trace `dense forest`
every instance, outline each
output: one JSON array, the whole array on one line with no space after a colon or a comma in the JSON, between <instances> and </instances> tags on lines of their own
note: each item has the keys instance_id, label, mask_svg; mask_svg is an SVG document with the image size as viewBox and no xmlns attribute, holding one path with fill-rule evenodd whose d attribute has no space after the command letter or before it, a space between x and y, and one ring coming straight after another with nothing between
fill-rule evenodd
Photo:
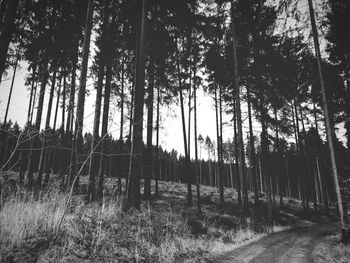
<instances>
[{"instance_id":1,"label":"dense forest","mask_svg":"<svg viewBox=\"0 0 350 263\"><path fill-rule=\"evenodd\" d=\"M141 202L159 196L158 181L181 182L187 185L186 204L201 213L201 186L214 186L219 189L220 205L225 203L226 188L235 188L238 194L238 204L246 214L256 215L262 201L266 200L268 221L273 223L276 209L285 206L283 196L301 200L304 211L337 209L343 240L350 239L349 217L350 199L350 60L350 40L347 27L350 23L350 3L346 0L317 1L275 0L178 0L174 1L148 0L37 0L0 0L0 80L12 79L6 110L0 114L2 119L0 134L1 207L10 188L19 187L35 194L43 191L56 181L60 191L67 191L74 195L83 195L88 203L102 200L107 178L116 178L115 192L123 198L123 209L140 208ZM161 111L170 105L181 115L182 127L175 127L182 135L183 154L164 150L160 144ZM27 63L26 86L30 94L28 98L26 124L22 127L7 117L11 107L11 96L17 69L23 63ZM217 138L206 137L197 131L197 116L202 113L197 111L199 90L212 97L217 122L208 124L216 127ZM85 98L89 96L87 78L91 78L95 96L93 126L89 133L85 126L86 107ZM110 108L113 102L118 106L120 119L113 118ZM110 133L109 126L112 121L119 126L120 136ZM232 129L233 138L224 140L223 129ZM231 124L225 126L222 115L230 116ZM201 158L199 151L205 153L206 158ZM87 175L87 183L82 182Z\"/></svg>"}]
</instances>

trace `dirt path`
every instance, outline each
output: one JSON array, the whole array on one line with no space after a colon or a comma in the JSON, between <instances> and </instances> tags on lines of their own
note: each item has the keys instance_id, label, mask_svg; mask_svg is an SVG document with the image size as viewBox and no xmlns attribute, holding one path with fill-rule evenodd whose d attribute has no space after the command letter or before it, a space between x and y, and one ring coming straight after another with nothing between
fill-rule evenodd
<instances>
[{"instance_id":1,"label":"dirt path","mask_svg":"<svg viewBox=\"0 0 350 263\"><path fill-rule=\"evenodd\" d=\"M312 258L312 252L316 244L325 236L332 234L336 229L337 225L334 223L327 223L323 224L316 224L311 226L307 226L295 228L288 231L276 233L222 255L211 262L229 263L227 262L250 262L252 263L257 262L262 263L283 262L304 263L314 262Z\"/></svg>"}]
</instances>

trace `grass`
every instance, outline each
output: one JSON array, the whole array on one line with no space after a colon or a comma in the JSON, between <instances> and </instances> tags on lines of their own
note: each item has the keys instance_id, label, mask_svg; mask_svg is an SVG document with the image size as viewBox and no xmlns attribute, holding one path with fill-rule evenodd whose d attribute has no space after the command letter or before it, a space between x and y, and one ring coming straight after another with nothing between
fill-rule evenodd
<instances>
[{"instance_id":1,"label":"grass","mask_svg":"<svg viewBox=\"0 0 350 263\"><path fill-rule=\"evenodd\" d=\"M143 202L140 210L131 210L126 213L122 211L120 198L113 196L104 199L103 204L97 203L87 204L78 196L71 201L66 216L58 232L58 225L64 211L67 195L56 191L51 191L44 195L36 202L32 196L15 196L6 201L0 212L0 262L139 262L204 262L213 255L223 253L246 243L261 238L270 232L283 231L285 227L276 226L271 228L253 221L232 205L236 194L231 190L226 190L225 197L228 203L221 207L217 205L218 192L216 188L210 187L203 187L203 215L198 217L194 208L187 208L184 201L186 185L175 183L160 182L160 190L161 198L150 202ZM109 187L114 182L108 182Z\"/></svg>"},{"instance_id":2,"label":"grass","mask_svg":"<svg viewBox=\"0 0 350 263\"><path fill-rule=\"evenodd\" d=\"M324 263L348 263L350 258L350 244L346 245L343 244L339 242L340 238L340 234L336 234L325 237L320 243L318 243L314 250L312 254L313 257L315 262Z\"/></svg>"}]
</instances>

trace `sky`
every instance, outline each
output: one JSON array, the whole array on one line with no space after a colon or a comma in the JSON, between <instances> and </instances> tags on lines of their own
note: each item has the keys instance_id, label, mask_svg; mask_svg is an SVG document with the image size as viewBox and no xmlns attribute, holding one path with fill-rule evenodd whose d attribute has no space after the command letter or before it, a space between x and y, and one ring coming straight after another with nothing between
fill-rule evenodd
<instances>
[{"instance_id":1,"label":"sky","mask_svg":"<svg viewBox=\"0 0 350 263\"><path fill-rule=\"evenodd\" d=\"M182 127L181 116L181 110L179 105L173 104L169 106L161 105L160 112L161 127L160 136L160 143L162 147L170 151L174 149L180 153L183 153ZM27 73L27 63L21 63L21 68L17 70L8 116L8 120L17 121L21 127L26 121L29 101L30 91L24 84ZM216 140L215 112L213 99L201 90L197 91L198 100L197 112L198 124L198 135L200 134L204 137L209 136L212 140ZM87 84L88 96L86 96L86 100L84 118L84 132L92 132L93 117L96 93L92 85L92 80L90 77ZM3 121L10 89L11 81L13 70L9 70L7 75L2 81L0 85L0 120ZM116 105L117 98L112 97L111 102L110 113L109 132L117 138L119 137L120 127L120 109ZM42 127L46 116L49 93L49 87L47 87L45 94L44 105L44 109L42 117ZM224 139L232 138L233 134L232 125L228 125L223 129L224 135ZM227 123L231 122L232 116L224 115L223 120ZM188 108L187 101L185 101L186 121L187 126L188 114ZM192 116L191 135L193 140L194 135L193 118ZM124 134L128 134L128 123L126 123L124 129ZM62 115L58 114L58 122L60 125ZM56 107L56 100L54 97L53 107ZM53 113L52 111L51 124L53 124ZM144 128L144 138L146 135L146 131ZM194 144L190 147L194 150ZM124 112L128 112L125 107ZM155 144L155 136L153 136L154 142ZM145 114L147 113L145 108Z\"/></svg>"}]
</instances>

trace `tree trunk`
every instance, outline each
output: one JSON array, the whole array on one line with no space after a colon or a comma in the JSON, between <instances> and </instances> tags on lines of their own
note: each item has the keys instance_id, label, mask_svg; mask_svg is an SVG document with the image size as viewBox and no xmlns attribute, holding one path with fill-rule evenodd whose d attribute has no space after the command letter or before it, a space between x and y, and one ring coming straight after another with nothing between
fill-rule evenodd
<instances>
[{"instance_id":1,"label":"tree trunk","mask_svg":"<svg viewBox=\"0 0 350 263\"><path fill-rule=\"evenodd\" d=\"M160 174L159 169L159 129L160 111L160 87L158 83L157 86L157 111L156 130L156 157L155 176L155 197L158 197L159 195L158 182Z\"/></svg>"},{"instance_id":2,"label":"tree trunk","mask_svg":"<svg viewBox=\"0 0 350 263\"><path fill-rule=\"evenodd\" d=\"M244 211L248 212L248 196L246 180L245 167L244 147L243 138L242 123L241 108L240 93L240 89L238 71L237 51L236 48L236 40L234 22L234 18L233 1L231 1L231 16L232 22L231 20L232 34L233 49L234 71L234 84L235 90L236 112L237 121L238 135L238 153L239 151L238 158L239 171L241 182L241 188L243 192L243 207Z\"/></svg>"},{"instance_id":3,"label":"tree trunk","mask_svg":"<svg viewBox=\"0 0 350 263\"><path fill-rule=\"evenodd\" d=\"M193 74L193 86L194 106L194 130L195 150L195 164L196 184L197 204L197 213L201 215L201 209L200 190L200 182L201 176L200 178L201 172L201 168L199 172L198 169L198 144L197 125L197 95L196 90L197 92L196 79L196 63L195 58L193 62L194 67Z\"/></svg>"},{"instance_id":4,"label":"tree trunk","mask_svg":"<svg viewBox=\"0 0 350 263\"><path fill-rule=\"evenodd\" d=\"M77 67L79 52L79 41L77 35L78 35L76 32L75 37L75 44L74 53L72 61L72 67L71 78L70 91L68 109L68 114L67 118L66 131L71 131L71 133L73 129L74 109L75 100L76 84L76 75Z\"/></svg>"},{"instance_id":5,"label":"tree trunk","mask_svg":"<svg viewBox=\"0 0 350 263\"><path fill-rule=\"evenodd\" d=\"M71 165L75 165L76 155L81 151L83 140L82 133L84 117L84 109L86 90L87 72L90 47L91 31L92 29L94 5L94 0L89 0L88 2L86 20L84 34L83 50L80 80L78 95L78 99L76 112L76 116L74 136L74 140L72 146L72 152L73 152L72 156L73 162ZM75 188L79 183L79 174L75 175L71 173L70 178L71 182L75 181Z\"/></svg>"},{"instance_id":6,"label":"tree trunk","mask_svg":"<svg viewBox=\"0 0 350 263\"><path fill-rule=\"evenodd\" d=\"M101 45L102 46L99 54L98 75L97 85L96 89L95 108L94 118L93 133L91 147L91 155L89 165L89 178L88 189L89 201L93 201L95 198L95 193L99 194L99 191L96 192L95 183L98 170L97 165L99 163L99 159L102 159L103 157L98 158L99 155L93 153L102 147L97 147L99 142L99 132L101 113L103 83L105 72L105 60L106 58L104 50L105 46L106 36L107 24L109 17L109 0L104 1L104 9L102 26ZM107 117L108 121L108 115L103 117ZM101 137L103 136L101 133Z\"/></svg>"},{"instance_id":7,"label":"tree trunk","mask_svg":"<svg viewBox=\"0 0 350 263\"><path fill-rule=\"evenodd\" d=\"M34 64L32 70L32 80L31 87L30 98L28 107L27 120L27 125L29 126L31 118L32 106L32 101L36 100L34 98L33 92L34 94L35 84L36 67L36 64Z\"/></svg>"},{"instance_id":8,"label":"tree trunk","mask_svg":"<svg viewBox=\"0 0 350 263\"><path fill-rule=\"evenodd\" d=\"M189 207L193 205L192 195L191 176L191 166L190 159L188 153L187 141L186 130L185 120L184 107L183 94L181 76L180 66L179 55L177 40L176 38L176 46L177 50L176 57L177 68L178 78L179 88L180 98L181 114L182 122L183 138L184 144L185 164L185 177L187 180L187 204Z\"/></svg>"},{"instance_id":9,"label":"tree trunk","mask_svg":"<svg viewBox=\"0 0 350 263\"><path fill-rule=\"evenodd\" d=\"M45 91L46 86L48 77L48 60L49 62L47 51L44 51L44 58L43 69L41 85L39 97L38 106L35 125L34 128L34 132L35 134L40 132L40 128L42 116ZM35 138L31 139L31 146L29 160L29 164L27 178L27 186L30 191L32 189L33 181L33 175L35 167L35 163L37 155L34 149L33 149L35 145L34 140L36 139Z\"/></svg>"},{"instance_id":10,"label":"tree trunk","mask_svg":"<svg viewBox=\"0 0 350 263\"><path fill-rule=\"evenodd\" d=\"M48 65L49 59L47 51L44 51L44 58L42 68L43 72L42 75L40 91L39 95L39 99L38 103L36 119L35 126L36 131L39 132L40 130L42 116L43 108L45 93L46 86L48 78Z\"/></svg>"},{"instance_id":11,"label":"tree trunk","mask_svg":"<svg viewBox=\"0 0 350 263\"><path fill-rule=\"evenodd\" d=\"M219 184L218 182L219 188L220 200L221 206L224 202L223 183L222 167L221 152L222 151L221 146L222 146L221 141L221 131L222 125L220 117L221 115L221 105L220 107L221 101L221 86L218 85L217 88L219 88L219 105L218 107L217 89L215 89L215 104L216 122L217 142L217 146L218 166L218 174Z\"/></svg>"},{"instance_id":12,"label":"tree trunk","mask_svg":"<svg viewBox=\"0 0 350 263\"><path fill-rule=\"evenodd\" d=\"M308 0L312 30L314 43L317 62L317 68L320 85L321 89L322 97L322 101L324 113L326 130L327 134L327 138L332 169L332 173L334 181L335 190L337 198L339 215L343 241L348 242L348 240L344 240L346 236L350 236L347 232L349 232L348 226L345 225L344 218L344 213L342 199L338 177L338 172L336 164L335 154L333 142L333 129L334 129L331 125L330 117L329 115L327 99L325 89L322 71L321 64L321 57L318 36L312 0Z\"/></svg>"},{"instance_id":13,"label":"tree trunk","mask_svg":"<svg viewBox=\"0 0 350 263\"><path fill-rule=\"evenodd\" d=\"M234 139L235 157L235 172L237 179L237 185L238 203L241 208L242 206L242 200L241 185L240 181L241 182L239 173L238 160L238 146L237 123L236 104L235 100L233 100L233 113L234 135Z\"/></svg>"},{"instance_id":14,"label":"tree trunk","mask_svg":"<svg viewBox=\"0 0 350 263\"><path fill-rule=\"evenodd\" d=\"M51 86L49 100L47 113L45 126L45 130L49 129L50 125L50 121L52 108L54 92L55 89L56 77L57 72L56 69L55 69L53 74Z\"/></svg>"},{"instance_id":15,"label":"tree trunk","mask_svg":"<svg viewBox=\"0 0 350 263\"><path fill-rule=\"evenodd\" d=\"M34 91L33 97L31 110L30 117L30 124L33 125L33 120L34 112L36 101L37 95L36 97L37 92L38 80L35 82Z\"/></svg>"},{"instance_id":16,"label":"tree trunk","mask_svg":"<svg viewBox=\"0 0 350 263\"><path fill-rule=\"evenodd\" d=\"M188 100L188 134L187 132L188 140L187 138L188 146L188 154L190 159L191 157L191 109L192 97L191 93L192 77L192 71L190 66L189 68L190 72L189 79L189 83ZM190 43L190 47L191 49L191 45ZM191 39L192 35L190 38Z\"/></svg>"},{"instance_id":17,"label":"tree trunk","mask_svg":"<svg viewBox=\"0 0 350 263\"><path fill-rule=\"evenodd\" d=\"M149 70L148 93L148 103L147 107L148 107L147 130L147 145L145 153L144 172L144 196L145 200L149 200L151 196L151 180L153 169L153 161L152 146L153 124L153 101L154 93L154 65L152 59L150 61Z\"/></svg>"},{"instance_id":18,"label":"tree trunk","mask_svg":"<svg viewBox=\"0 0 350 263\"><path fill-rule=\"evenodd\" d=\"M91 31L92 27L92 22L94 6L94 0L89 0L87 10L86 22L85 26L84 35L83 50L81 70L79 90L78 95L78 99L76 113L75 136L78 146L81 146L83 138L82 133L84 117L84 109L86 90L87 73L88 65L88 60L90 48Z\"/></svg>"},{"instance_id":19,"label":"tree trunk","mask_svg":"<svg viewBox=\"0 0 350 263\"><path fill-rule=\"evenodd\" d=\"M66 78L66 70L62 73L64 74L63 79L63 83L62 100L62 115L61 124L61 128L64 132L65 117L66 109L66 103L65 105L66 99L66 85L67 87Z\"/></svg>"},{"instance_id":20,"label":"tree trunk","mask_svg":"<svg viewBox=\"0 0 350 263\"><path fill-rule=\"evenodd\" d=\"M251 87L247 86L247 92L248 112L249 130L250 150L250 159L251 173L253 182L254 196L254 201L255 205L257 205L259 200L258 189L256 171L256 165L255 146L253 130L252 119L251 99L250 88Z\"/></svg>"},{"instance_id":21,"label":"tree trunk","mask_svg":"<svg viewBox=\"0 0 350 263\"><path fill-rule=\"evenodd\" d=\"M56 105L54 119L53 130L57 129L56 128L57 118L58 115L59 101L61 94L62 78L62 74L60 77L58 90L57 91L57 96Z\"/></svg>"},{"instance_id":22,"label":"tree trunk","mask_svg":"<svg viewBox=\"0 0 350 263\"><path fill-rule=\"evenodd\" d=\"M98 175L99 175L97 188L96 195L99 198L103 197L102 196L103 187L104 179L105 171L104 173L105 167L105 163L106 159L105 155L106 147L106 143L108 132L109 109L110 99L111 88L112 72L112 61L108 59L106 67L106 79L104 96L103 115L102 123L101 140L102 140L101 147L101 152L102 154L100 158L99 170Z\"/></svg>"},{"instance_id":23,"label":"tree trunk","mask_svg":"<svg viewBox=\"0 0 350 263\"><path fill-rule=\"evenodd\" d=\"M4 127L7 121L8 112L11 100L12 94L14 83L15 78L18 64L18 56L17 56L14 68L11 84L10 89L9 96L7 102L6 110L4 119L3 123Z\"/></svg>"},{"instance_id":24,"label":"tree trunk","mask_svg":"<svg viewBox=\"0 0 350 263\"><path fill-rule=\"evenodd\" d=\"M141 18L139 30L137 60L135 92L134 114L132 132L132 140L130 164L130 176L127 195L128 201L130 205L137 209L140 209L140 178L142 171L143 140L143 120L145 84L145 39L146 8L146 0L142 0L141 5Z\"/></svg>"},{"instance_id":25,"label":"tree trunk","mask_svg":"<svg viewBox=\"0 0 350 263\"><path fill-rule=\"evenodd\" d=\"M124 55L125 50L123 48L122 59L122 65L121 82L121 93L120 97L121 101L120 110L121 110L120 115L120 133L119 140L122 141L123 141L123 136L124 118L124 99L125 101L124 94L124 83L125 65L125 53Z\"/></svg>"},{"instance_id":26,"label":"tree trunk","mask_svg":"<svg viewBox=\"0 0 350 263\"><path fill-rule=\"evenodd\" d=\"M19 3L19 0L7 0L7 6L6 10L2 19L2 23L0 25L0 78L0 82L1 84L2 75L5 69L5 65L7 57L8 48L11 40L11 36L14 30L14 23Z\"/></svg>"}]
</instances>

